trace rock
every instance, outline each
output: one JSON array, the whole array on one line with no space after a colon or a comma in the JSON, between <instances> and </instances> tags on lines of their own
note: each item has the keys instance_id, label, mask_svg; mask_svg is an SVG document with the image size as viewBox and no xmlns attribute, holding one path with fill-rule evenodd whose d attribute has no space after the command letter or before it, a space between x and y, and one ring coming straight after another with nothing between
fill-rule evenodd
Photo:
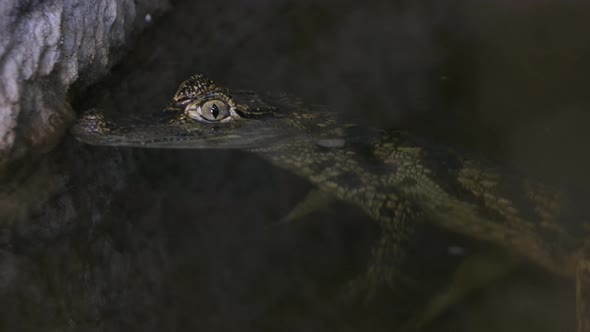
<instances>
[{"instance_id":1,"label":"rock","mask_svg":"<svg viewBox=\"0 0 590 332\"><path fill-rule=\"evenodd\" d=\"M84 87L95 81L109 69L119 58L125 46L137 32L149 25L155 15L169 6L168 0L149 0L140 2L129 0L66 1L62 0L37 1L33 0L7 0L0 4L0 174L11 162L30 155L34 156L49 150L58 142L74 118L66 97L71 86Z\"/></svg>"}]
</instances>

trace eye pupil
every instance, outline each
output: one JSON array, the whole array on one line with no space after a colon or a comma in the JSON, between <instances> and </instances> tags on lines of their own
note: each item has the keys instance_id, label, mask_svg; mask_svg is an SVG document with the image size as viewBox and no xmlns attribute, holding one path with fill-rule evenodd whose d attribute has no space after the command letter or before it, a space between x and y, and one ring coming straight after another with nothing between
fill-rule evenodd
<instances>
[{"instance_id":1,"label":"eye pupil","mask_svg":"<svg viewBox=\"0 0 590 332\"><path fill-rule=\"evenodd\" d=\"M220 100L215 99L213 100L209 100L202 102L189 104L185 109L185 113L190 117L194 119L212 122L227 121L231 119L231 109L227 102Z\"/></svg>"},{"instance_id":2,"label":"eye pupil","mask_svg":"<svg viewBox=\"0 0 590 332\"><path fill-rule=\"evenodd\" d=\"M213 118L217 119L217 116L218 118L220 112L219 107L215 104L213 104L210 110L210 112L213 117Z\"/></svg>"}]
</instances>

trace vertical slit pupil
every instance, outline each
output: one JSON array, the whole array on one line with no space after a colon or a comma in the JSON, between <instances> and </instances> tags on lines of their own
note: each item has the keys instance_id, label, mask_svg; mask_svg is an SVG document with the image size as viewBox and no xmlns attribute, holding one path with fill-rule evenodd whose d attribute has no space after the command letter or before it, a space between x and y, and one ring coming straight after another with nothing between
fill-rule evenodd
<instances>
[{"instance_id":1,"label":"vertical slit pupil","mask_svg":"<svg viewBox=\"0 0 590 332\"><path fill-rule=\"evenodd\" d=\"M215 104L213 104L210 110L212 116L216 119L218 116L220 112L220 111L217 105Z\"/></svg>"}]
</instances>

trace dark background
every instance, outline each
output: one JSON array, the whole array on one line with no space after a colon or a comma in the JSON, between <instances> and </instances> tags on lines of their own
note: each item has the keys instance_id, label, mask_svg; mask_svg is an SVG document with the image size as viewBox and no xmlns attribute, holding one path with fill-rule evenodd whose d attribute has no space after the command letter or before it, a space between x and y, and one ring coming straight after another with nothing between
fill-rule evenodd
<instances>
[{"instance_id":1,"label":"dark background","mask_svg":"<svg viewBox=\"0 0 590 332\"><path fill-rule=\"evenodd\" d=\"M199 71L228 86L264 91L285 91L301 97L310 104L323 104L356 122L383 128L404 128L440 142L476 152L556 185L590 191L587 122L590 47L587 38L590 7L580 1L451 1L351 1L224 0L212 2L176 1L168 14L153 18L153 24L133 45L126 59L101 83L72 99L77 112L96 106L114 112L154 112L167 103L180 81ZM12 246L15 274L4 268L2 278L17 278L21 287L4 294L2 302L2 329L102 330L301 331L391 331L404 322L411 299L383 297L366 302L345 300L341 294L348 280L362 273L378 228L355 208L337 202L291 225L267 228L289 212L312 187L306 182L251 155L235 151L151 151L83 146L69 137L50 157L68 174L68 186L75 193L72 206L78 222L57 235L46 230L16 230ZM573 331L575 315L572 281L551 276L524 263L508 275L454 305L428 327L433 331ZM417 260L426 262L455 244L465 247L467 255L477 254L481 247L451 236L436 242L425 242ZM453 272L424 265L424 273L447 280ZM58 206L49 208L44 213L68 213Z\"/></svg>"}]
</instances>

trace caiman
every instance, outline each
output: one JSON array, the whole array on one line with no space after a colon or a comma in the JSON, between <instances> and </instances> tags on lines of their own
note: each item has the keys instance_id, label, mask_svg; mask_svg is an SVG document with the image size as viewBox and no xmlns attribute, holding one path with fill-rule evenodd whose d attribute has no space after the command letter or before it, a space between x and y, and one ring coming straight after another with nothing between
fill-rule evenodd
<instances>
[{"instance_id":1,"label":"caiman","mask_svg":"<svg viewBox=\"0 0 590 332\"><path fill-rule=\"evenodd\" d=\"M373 252L382 259L395 256L395 242L410 232L414 221L420 218L431 221L438 226L475 239L491 242L523 256L553 272L576 280L577 321L578 331L590 332L590 247L588 243L590 228L590 214L579 198L564 190L560 190L478 157L410 135L406 132L365 128L340 120L336 113L308 107L300 99L284 94L274 95L226 88L199 74L191 77L180 85L170 104L157 114L145 117L110 118L98 110L84 113L72 130L75 137L85 143L97 145L185 149L239 149L255 153L277 165L306 178L322 190L359 207L380 224L383 235L378 249Z\"/></svg>"}]
</instances>

